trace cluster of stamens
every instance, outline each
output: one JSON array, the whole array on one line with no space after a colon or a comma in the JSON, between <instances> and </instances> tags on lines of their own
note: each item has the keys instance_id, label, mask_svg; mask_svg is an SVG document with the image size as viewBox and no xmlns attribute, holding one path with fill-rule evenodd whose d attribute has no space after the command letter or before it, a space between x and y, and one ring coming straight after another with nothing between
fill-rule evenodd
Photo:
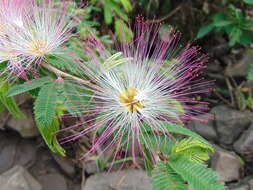
<instances>
[{"instance_id":1,"label":"cluster of stamens","mask_svg":"<svg viewBox=\"0 0 253 190\"><path fill-rule=\"evenodd\" d=\"M125 90L121 91L119 97L120 102L124 107L126 109L131 113L136 112L136 111L144 106L144 102L136 99L136 97L138 94L137 89L134 87L130 86Z\"/></svg>"}]
</instances>

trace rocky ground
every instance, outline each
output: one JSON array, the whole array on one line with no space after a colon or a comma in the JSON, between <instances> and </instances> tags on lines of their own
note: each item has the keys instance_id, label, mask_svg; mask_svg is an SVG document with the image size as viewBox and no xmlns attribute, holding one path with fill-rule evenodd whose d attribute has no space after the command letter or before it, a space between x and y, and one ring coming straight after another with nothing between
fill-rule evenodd
<instances>
[{"instance_id":1,"label":"rocky ground","mask_svg":"<svg viewBox=\"0 0 253 190\"><path fill-rule=\"evenodd\" d=\"M27 116L25 119L17 119L12 117L6 112L1 113L0 119L0 190L117 190L147 190L151 189L149 179L144 171L133 169L125 169L119 172L105 173L98 172L94 159L83 161L79 161L70 157L61 157L50 152L39 135L34 123L32 113L32 100L28 97L18 97L20 105ZM209 163L211 167L219 173L220 180L226 183L228 190L253 190L253 112L246 108L241 111L235 100L228 95L224 97L217 91L206 97L205 100L211 103L211 108L210 113L215 117L207 123L201 123L196 121L188 123L188 127L200 134L211 142L214 146L216 151ZM226 89L231 88L227 82L227 78L232 78L239 83L245 79L246 72L248 63L253 62L253 57L245 52L239 47L233 50L230 49L224 39L213 35L207 43L205 40L199 42L203 47L204 51L209 53L211 59L205 73L206 77L210 79L216 79L216 88Z\"/></svg>"},{"instance_id":2,"label":"rocky ground","mask_svg":"<svg viewBox=\"0 0 253 190\"><path fill-rule=\"evenodd\" d=\"M21 105L23 110L27 115L27 119L16 119L8 115L8 113L1 113L2 123L0 134L0 189L9 190L101 190L133 190L146 190L151 189L149 179L144 171L133 169L123 170L119 172L105 173L99 173L97 169L94 161L79 161L72 159L59 156L50 152L44 144L36 129L31 114L30 101L29 99ZM210 166L219 173L221 181L226 182L229 190L253 190L253 166L252 162L253 154L253 113L249 111L240 111L231 108L226 105L219 105L212 108L210 112L215 118L207 123L202 123L195 121L188 124L188 127L197 132L214 144L216 151L210 162Z\"/></svg>"}]
</instances>

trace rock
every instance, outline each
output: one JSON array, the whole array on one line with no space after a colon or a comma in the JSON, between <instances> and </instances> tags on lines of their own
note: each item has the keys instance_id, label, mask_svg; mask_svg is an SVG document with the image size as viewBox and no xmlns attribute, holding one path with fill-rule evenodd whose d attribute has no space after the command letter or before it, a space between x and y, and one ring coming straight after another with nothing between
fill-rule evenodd
<instances>
[{"instance_id":1,"label":"rock","mask_svg":"<svg viewBox=\"0 0 253 190\"><path fill-rule=\"evenodd\" d=\"M16 152L14 164L17 165L28 166L26 167L30 166L35 162L36 158L37 147L36 146L34 143L34 141L30 140L22 139L17 145L17 150Z\"/></svg>"},{"instance_id":2,"label":"rock","mask_svg":"<svg viewBox=\"0 0 253 190\"><path fill-rule=\"evenodd\" d=\"M237 187L231 188L228 190L251 190L248 184L243 184L245 185L241 185Z\"/></svg>"},{"instance_id":3,"label":"rock","mask_svg":"<svg viewBox=\"0 0 253 190\"><path fill-rule=\"evenodd\" d=\"M217 141L218 137L213 125L214 125L212 120L210 120L206 123L201 122L196 120L189 122L189 128L191 129L205 138L212 141Z\"/></svg>"},{"instance_id":4,"label":"rock","mask_svg":"<svg viewBox=\"0 0 253 190\"><path fill-rule=\"evenodd\" d=\"M233 189L234 190L250 190L249 186L247 185L243 185L243 186Z\"/></svg>"},{"instance_id":5,"label":"rock","mask_svg":"<svg viewBox=\"0 0 253 190\"><path fill-rule=\"evenodd\" d=\"M0 174L6 171L15 165L30 166L35 162L36 158L36 153L37 149L35 144L33 140L23 139L22 139L17 135L13 133L8 132L8 133L3 132L1 133L0 134L0 140L1 138L0 145Z\"/></svg>"},{"instance_id":6,"label":"rock","mask_svg":"<svg viewBox=\"0 0 253 190\"><path fill-rule=\"evenodd\" d=\"M253 62L253 55L249 53L245 53L242 59L237 62L239 63L233 64L228 65L228 66L225 71L225 75L227 76L238 77L242 77L246 76L248 70L249 64L249 63Z\"/></svg>"},{"instance_id":7,"label":"rock","mask_svg":"<svg viewBox=\"0 0 253 190\"><path fill-rule=\"evenodd\" d=\"M236 152L243 156L243 158L247 161L252 161L253 157L253 123L250 128L243 133L240 137L234 144L234 148Z\"/></svg>"},{"instance_id":8,"label":"rock","mask_svg":"<svg viewBox=\"0 0 253 190\"><path fill-rule=\"evenodd\" d=\"M52 156L49 149L48 151L48 148L43 148L41 147L37 152L37 157L36 161L33 166L29 168L29 170L33 176L40 176L42 174L54 173L58 173L59 171L59 167L58 167L56 162L55 161L52 157Z\"/></svg>"},{"instance_id":9,"label":"rock","mask_svg":"<svg viewBox=\"0 0 253 190\"><path fill-rule=\"evenodd\" d=\"M219 138L219 142L222 144L229 145L233 143L239 136L245 128L249 127L249 126L251 122L251 118L253 115L251 112L244 112L232 109L226 106L215 106L211 111L212 115L213 113L215 118L214 122Z\"/></svg>"},{"instance_id":10,"label":"rock","mask_svg":"<svg viewBox=\"0 0 253 190\"><path fill-rule=\"evenodd\" d=\"M38 136L39 134L38 130L33 119L34 116L33 115L32 111L29 109L22 109L22 112L25 113L26 117L24 118L18 118L12 117L7 121L6 125L10 128L16 130L21 136L25 138L27 137L31 137Z\"/></svg>"},{"instance_id":11,"label":"rock","mask_svg":"<svg viewBox=\"0 0 253 190\"><path fill-rule=\"evenodd\" d=\"M0 128L1 130L5 130L5 128L4 127L10 116L10 115L7 109L6 109L0 113Z\"/></svg>"},{"instance_id":12,"label":"rock","mask_svg":"<svg viewBox=\"0 0 253 190\"><path fill-rule=\"evenodd\" d=\"M243 164L239 157L233 152L229 152L220 148L216 148L217 150L211 161L211 167L219 174L219 178L218 179L223 182L230 182L235 180L239 180L243 171Z\"/></svg>"},{"instance_id":13,"label":"rock","mask_svg":"<svg viewBox=\"0 0 253 190\"><path fill-rule=\"evenodd\" d=\"M253 190L253 181L252 176L251 178L248 182L249 186L250 186L250 190Z\"/></svg>"},{"instance_id":14,"label":"rock","mask_svg":"<svg viewBox=\"0 0 253 190\"><path fill-rule=\"evenodd\" d=\"M1 133L1 135L0 140L1 138L0 145L0 174L6 171L11 168L14 164L16 152L17 144L19 141L19 139L15 136L5 136L4 133Z\"/></svg>"},{"instance_id":15,"label":"rock","mask_svg":"<svg viewBox=\"0 0 253 190\"><path fill-rule=\"evenodd\" d=\"M86 161L84 164L85 168L85 170L87 173L88 174L94 174L98 172L98 170L97 165L95 160L88 160L90 161Z\"/></svg>"},{"instance_id":16,"label":"rock","mask_svg":"<svg viewBox=\"0 0 253 190\"><path fill-rule=\"evenodd\" d=\"M0 176L0 185L1 189L6 190L42 190L42 186L37 182L31 174L29 174L27 170L20 166L16 166L1 175Z\"/></svg>"},{"instance_id":17,"label":"rock","mask_svg":"<svg viewBox=\"0 0 253 190\"><path fill-rule=\"evenodd\" d=\"M150 181L148 177L144 171L131 169L132 170L125 170L116 172L108 173L102 173L94 175L88 178L86 184L82 190L110 190L114 189L127 190L152 190L151 186Z\"/></svg>"},{"instance_id":18,"label":"rock","mask_svg":"<svg viewBox=\"0 0 253 190\"><path fill-rule=\"evenodd\" d=\"M42 184L43 188L43 189L48 190L68 190L67 184L65 178L61 175L57 173L49 173L51 174L47 174L40 176L38 176L38 181Z\"/></svg>"},{"instance_id":19,"label":"rock","mask_svg":"<svg viewBox=\"0 0 253 190\"><path fill-rule=\"evenodd\" d=\"M75 174L75 170L74 163L70 160L57 154L53 153L52 152L53 157L59 166L63 171L66 174L70 177L73 177Z\"/></svg>"}]
</instances>

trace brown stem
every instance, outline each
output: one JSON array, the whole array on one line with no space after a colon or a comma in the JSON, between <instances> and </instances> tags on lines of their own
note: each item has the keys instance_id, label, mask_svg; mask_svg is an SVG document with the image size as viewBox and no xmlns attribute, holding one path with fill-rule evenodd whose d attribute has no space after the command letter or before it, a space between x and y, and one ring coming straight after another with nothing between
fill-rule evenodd
<instances>
[{"instance_id":1,"label":"brown stem","mask_svg":"<svg viewBox=\"0 0 253 190\"><path fill-rule=\"evenodd\" d=\"M54 73L58 76L71 78L72 79L83 84L87 85L88 84L92 84L89 81L85 80L70 74L64 72L56 68L51 65L44 62L43 64L42 62L42 66L50 71Z\"/></svg>"},{"instance_id":2,"label":"brown stem","mask_svg":"<svg viewBox=\"0 0 253 190\"><path fill-rule=\"evenodd\" d=\"M171 17L176 13L178 12L176 11L179 11L182 7L183 6L179 6L177 7L167 15L159 19L155 20L150 20L146 22L151 23L160 23L165 20L169 19Z\"/></svg>"}]
</instances>

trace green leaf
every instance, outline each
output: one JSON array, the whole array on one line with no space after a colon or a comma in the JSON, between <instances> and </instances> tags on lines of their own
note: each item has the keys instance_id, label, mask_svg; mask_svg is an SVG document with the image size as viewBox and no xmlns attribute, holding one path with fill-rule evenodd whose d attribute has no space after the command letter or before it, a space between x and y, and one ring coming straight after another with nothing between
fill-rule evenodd
<instances>
[{"instance_id":1,"label":"green leaf","mask_svg":"<svg viewBox=\"0 0 253 190\"><path fill-rule=\"evenodd\" d=\"M142 129L140 136L140 142L146 146L148 150L152 149L156 151L157 152L161 152L167 155L170 154L172 147L175 143L175 142L176 141L171 138L166 137L168 136L162 135L158 135L153 132L147 133L145 133Z\"/></svg>"},{"instance_id":2,"label":"green leaf","mask_svg":"<svg viewBox=\"0 0 253 190\"><path fill-rule=\"evenodd\" d=\"M0 102L0 113L4 111L5 110L5 106Z\"/></svg>"},{"instance_id":3,"label":"green leaf","mask_svg":"<svg viewBox=\"0 0 253 190\"><path fill-rule=\"evenodd\" d=\"M13 97L9 97L8 98L7 93L9 89L9 85L7 81L1 81L0 84L0 101L2 105L4 105L5 108L14 116L18 118L20 118L25 117L25 116L19 108L14 98Z\"/></svg>"},{"instance_id":4,"label":"green leaf","mask_svg":"<svg viewBox=\"0 0 253 190\"><path fill-rule=\"evenodd\" d=\"M113 14L111 9L110 6L105 5L104 10L104 15L105 23L107 24L111 24L112 22L113 15L111 14Z\"/></svg>"},{"instance_id":5,"label":"green leaf","mask_svg":"<svg viewBox=\"0 0 253 190\"><path fill-rule=\"evenodd\" d=\"M209 158L209 153L213 153L214 151L214 150L211 145L204 143L194 138L190 137L191 138L186 138L174 144L172 148L171 155L177 155L186 157L190 160L195 162L204 163L204 161L207 161L210 157Z\"/></svg>"},{"instance_id":6,"label":"green leaf","mask_svg":"<svg viewBox=\"0 0 253 190\"><path fill-rule=\"evenodd\" d=\"M243 0L243 2L248 4L253 5L253 0Z\"/></svg>"},{"instance_id":7,"label":"green leaf","mask_svg":"<svg viewBox=\"0 0 253 190\"><path fill-rule=\"evenodd\" d=\"M171 157L168 163L170 167L186 181L191 185L194 190L225 190L225 185L217 180L217 175L212 169L208 168L204 165L196 162L193 162L184 157L180 156L176 156L178 157Z\"/></svg>"},{"instance_id":8,"label":"green leaf","mask_svg":"<svg viewBox=\"0 0 253 190\"><path fill-rule=\"evenodd\" d=\"M44 140L50 149L52 151L60 154L64 156L65 155L65 151L59 144L56 137L56 133L59 129L60 128L60 124L57 117L56 116L56 108L57 94L56 85L55 83L51 83L42 87L39 92L38 96L35 102L34 108L35 120L39 130Z\"/></svg>"},{"instance_id":9,"label":"green leaf","mask_svg":"<svg viewBox=\"0 0 253 190\"><path fill-rule=\"evenodd\" d=\"M153 189L156 190L188 190L187 185L180 175L179 175L173 171L173 170L169 165L159 161L156 166L154 170L152 172L152 181Z\"/></svg>"},{"instance_id":10,"label":"green leaf","mask_svg":"<svg viewBox=\"0 0 253 190\"><path fill-rule=\"evenodd\" d=\"M56 102L57 98L56 87L54 84L51 84L44 86L41 88L37 98L35 102L34 111L35 115L35 119L37 123L38 126L46 127L50 125L55 117L56 113Z\"/></svg>"},{"instance_id":11,"label":"green leaf","mask_svg":"<svg viewBox=\"0 0 253 190\"><path fill-rule=\"evenodd\" d=\"M253 39L253 32L249 31L245 31L245 29L240 37L239 41L241 44L248 45L252 43Z\"/></svg>"},{"instance_id":12,"label":"green leaf","mask_svg":"<svg viewBox=\"0 0 253 190\"><path fill-rule=\"evenodd\" d=\"M213 15L212 16L213 24L216 25L217 24L218 26L218 23L221 23L225 21L230 21L228 17L228 16L223 13L219 12L220 13L217 13Z\"/></svg>"},{"instance_id":13,"label":"green leaf","mask_svg":"<svg viewBox=\"0 0 253 190\"><path fill-rule=\"evenodd\" d=\"M63 86L63 95L65 99L65 105L70 113L75 116L79 116L83 113L82 112L86 111L84 106L84 108L81 106L80 105L85 105L87 106L90 102L93 92L82 88L76 81L68 80L68 81L66 80Z\"/></svg>"},{"instance_id":14,"label":"green leaf","mask_svg":"<svg viewBox=\"0 0 253 190\"><path fill-rule=\"evenodd\" d=\"M41 77L43 78L35 79L34 79L30 81L25 82L25 83L13 86L9 89L7 96L12 96L26 92L40 87L46 84L47 83L51 82L53 80L49 77Z\"/></svg>"},{"instance_id":15,"label":"green leaf","mask_svg":"<svg viewBox=\"0 0 253 190\"><path fill-rule=\"evenodd\" d=\"M223 27L233 24L233 23L234 22L225 20L221 20L219 21L213 22L214 26L217 27Z\"/></svg>"},{"instance_id":16,"label":"green leaf","mask_svg":"<svg viewBox=\"0 0 253 190\"><path fill-rule=\"evenodd\" d=\"M234 27L229 35L230 40L229 41L229 46L234 46L238 41L239 43L242 34L242 30L240 28Z\"/></svg>"},{"instance_id":17,"label":"green leaf","mask_svg":"<svg viewBox=\"0 0 253 190\"><path fill-rule=\"evenodd\" d=\"M115 31L117 39L121 42L130 43L132 41L133 37L133 33L131 29L122 21L118 19L115 22Z\"/></svg>"},{"instance_id":18,"label":"green leaf","mask_svg":"<svg viewBox=\"0 0 253 190\"><path fill-rule=\"evenodd\" d=\"M107 4L110 8L114 10L116 14L120 16L122 20L123 19L124 21L128 21L128 17L124 12L119 5L112 0L107 0Z\"/></svg>"},{"instance_id":19,"label":"green leaf","mask_svg":"<svg viewBox=\"0 0 253 190\"><path fill-rule=\"evenodd\" d=\"M46 62L51 65L55 66L55 67L64 71L66 71L70 73L70 74L74 74L78 75L80 71L79 68L80 68L78 64L74 59L72 56L68 55L63 51L62 54L55 55L51 55L47 57L46 58ZM68 51L71 52L71 50Z\"/></svg>"},{"instance_id":20,"label":"green leaf","mask_svg":"<svg viewBox=\"0 0 253 190\"><path fill-rule=\"evenodd\" d=\"M197 34L197 38L201 38L205 36L207 34L213 30L214 26L214 24L212 23L205 25L200 28Z\"/></svg>"},{"instance_id":21,"label":"green leaf","mask_svg":"<svg viewBox=\"0 0 253 190\"><path fill-rule=\"evenodd\" d=\"M56 136L56 132L59 130L60 126L60 124L57 118L54 118L51 124L47 126L44 126L40 124L39 123L38 128L43 138L47 145L50 149L53 152L61 154L63 156L65 156L65 151L60 145L57 140Z\"/></svg>"},{"instance_id":22,"label":"green leaf","mask_svg":"<svg viewBox=\"0 0 253 190\"><path fill-rule=\"evenodd\" d=\"M164 122L161 124L161 128L162 127L172 133L175 133L184 135L189 136L195 138L204 143L209 144L208 141L207 141L202 137L194 132L188 129L178 125L174 123L168 122Z\"/></svg>"},{"instance_id":23,"label":"green leaf","mask_svg":"<svg viewBox=\"0 0 253 190\"><path fill-rule=\"evenodd\" d=\"M132 5L131 4L130 0L120 0L124 8L127 12L131 12L133 9Z\"/></svg>"}]
</instances>

